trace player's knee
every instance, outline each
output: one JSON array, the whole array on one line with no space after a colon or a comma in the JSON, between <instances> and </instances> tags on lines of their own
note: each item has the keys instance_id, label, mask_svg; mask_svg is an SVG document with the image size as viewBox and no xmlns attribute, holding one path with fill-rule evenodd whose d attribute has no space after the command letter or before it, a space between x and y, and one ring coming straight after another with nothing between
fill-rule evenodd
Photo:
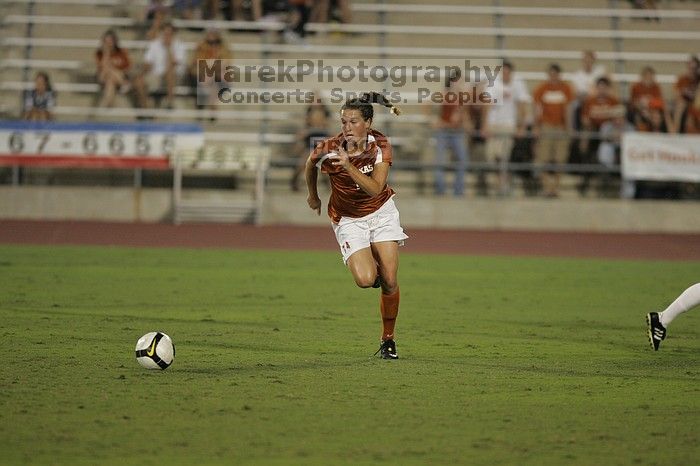
<instances>
[{"instance_id":1,"label":"player's knee","mask_svg":"<svg viewBox=\"0 0 700 466\"><path fill-rule=\"evenodd\" d=\"M363 288L368 288L372 287L375 282L376 278L376 273L367 272L365 273L358 274L354 277L358 287Z\"/></svg>"},{"instance_id":2,"label":"player's knee","mask_svg":"<svg viewBox=\"0 0 700 466\"><path fill-rule=\"evenodd\" d=\"M395 277L392 279L386 279L382 278L382 288L385 293L390 294L394 293L398 288L398 283Z\"/></svg>"}]
</instances>

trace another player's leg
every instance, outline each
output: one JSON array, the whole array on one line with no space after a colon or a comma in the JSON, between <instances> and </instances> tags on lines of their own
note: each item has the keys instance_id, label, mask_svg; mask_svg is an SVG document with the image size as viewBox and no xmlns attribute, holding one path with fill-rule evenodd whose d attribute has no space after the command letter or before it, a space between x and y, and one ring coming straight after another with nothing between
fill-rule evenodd
<instances>
[{"instance_id":1,"label":"another player's leg","mask_svg":"<svg viewBox=\"0 0 700 466\"><path fill-rule=\"evenodd\" d=\"M700 305L700 282L688 288L672 303L661 313L652 312L647 315L648 336L651 345L654 350L658 350L661 341L665 339L667 326L679 315L699 305Z\"/></svg>"},{"instance_id":2,"label":"another player's leg","mask_svg":"<svg viewBox=\"0 0 700 466\"><path fill-rule=\"evenodd\" d=\"M382 242L372 243L372 251L377 259L381 280L381 284L382 292L380 298L380 311L382 319L382 334L380 348L378 351L383 359L398 359L394 337L395 325L399 309L400 293L397 279L398 263L398 243L395 241L384 241Z\"/></svg>"}]
</instances>

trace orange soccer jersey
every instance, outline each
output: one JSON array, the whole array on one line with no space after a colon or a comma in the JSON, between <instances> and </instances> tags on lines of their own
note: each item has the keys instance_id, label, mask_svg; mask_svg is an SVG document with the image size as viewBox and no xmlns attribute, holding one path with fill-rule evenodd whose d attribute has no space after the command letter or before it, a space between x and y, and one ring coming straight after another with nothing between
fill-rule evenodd
<instances>
[{"instance_id":1,"label":"orange soccer jersey","mask_svg":"<svg viewBox=\"0 0 700 466\"><path fill-rule=\"evenodd\" d=\"M311 161L330 177L331 193L328 205L328 215L334 223L338 223L342 217L359 218L370 214L378 210L394 193L393 189L386 184L383 190L373 198L359 187L342 167L332 165L330 157L337 154L340 144L344 143L344 139L341 133L320 143L311 153ZM369 129L365 151L358 155L350 158L351 163L367 176L371 176L375 164L383 162L392 164L392 149L387 137L377 130Z\"/></svg>"}]
</instances>

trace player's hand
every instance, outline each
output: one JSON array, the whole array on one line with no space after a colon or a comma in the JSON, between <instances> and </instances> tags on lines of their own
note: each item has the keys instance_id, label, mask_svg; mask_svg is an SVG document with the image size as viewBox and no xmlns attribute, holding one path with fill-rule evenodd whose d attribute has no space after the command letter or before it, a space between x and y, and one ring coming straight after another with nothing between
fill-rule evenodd
<instances>
[{"instance_id":1,"label":"player's hand","mask_svg":"<svg viewBox=\"0 0 700 466\"><path fill-rule=\"evenodd\" d=\"M321 212L321 201L317 194L316 196L309 195L307 199L307 202L309 206L312 210L316 210L318 216Z\"/></svg>"},{"instance_id":2,"label":"player's hand","mask_svg":"<svg viewBox=\"0 0 700 466\"><path fill-rule=\"evenodd\" d=\"M338 149L338 155L330 158L332 166L339 166L345 169L349 168L350 164L349 155L347 151L344 148L340 147Z\"/></svg>"}]
</instances>

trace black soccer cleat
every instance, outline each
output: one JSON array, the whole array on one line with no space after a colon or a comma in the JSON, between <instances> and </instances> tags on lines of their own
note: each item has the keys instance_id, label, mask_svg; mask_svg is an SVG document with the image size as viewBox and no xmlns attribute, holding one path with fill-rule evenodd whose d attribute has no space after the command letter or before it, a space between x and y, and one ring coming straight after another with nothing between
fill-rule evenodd
<instances>
[{"instance_id":1,"label":"black soccer cleat","mask_svg":"<svg viewBox=\"0 0 700 466\"><path fill-rule=\"evenodd\" d=\"M666 329L661 323L659 319L659 314L656 312L652 312L646 315L646 319L648 330L648 336L649 342L652 348L656 351L658 350L660 345L661 341L665 339L666 333Z\"/></svg>"},{"instance_id":2,"label":"black soccer cleat","mask_svg":"<svg viewBox=\"0 0 700 466\"><path fill-rule=\"evenodd\" d=\"M380 347L375 354L375 355L379 354L382 359L398 359L398 357L396 349L396 345L393 339L388 340L381 341Z\"/></svg>"}]
</instances>

